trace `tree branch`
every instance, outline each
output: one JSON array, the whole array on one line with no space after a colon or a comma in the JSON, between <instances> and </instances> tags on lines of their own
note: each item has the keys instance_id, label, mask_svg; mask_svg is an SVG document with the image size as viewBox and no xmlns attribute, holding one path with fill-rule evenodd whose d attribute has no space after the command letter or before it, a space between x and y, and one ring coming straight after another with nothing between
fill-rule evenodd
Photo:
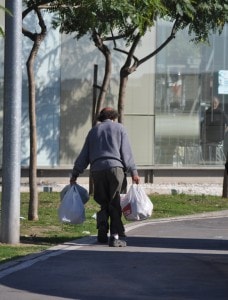
<instances>
[{"instance_id":1,"label":"tree branch","mask_svg":"<svg viewBox=\"0 0 228 300\"><path fill-rule=\"evenodd\" d=\"M38 7L41 8L50 8L50 6L47 6L47 4L55 2L57 0L42 0L38 1L32 5L28 6L22 13L22 18L23 20L26 16L27 15L33 10ZM44 6L46 7L41 7Z\"/></svg>"},{"instance_id":2,"label":"tree branch","mask_svg":"<svg viewBox=\"0 0 228 300\"><path fill-rule=\"evenodd\" d=\"M130 53L122 49L117 48L113 48L113 50L115 50L119 52L123 53L127 55ZM138 58L137 57L133 55L133 57L132 55L133 59L138 61Z\"/></svg>"},{"instance_id":3,"label":"tree branch","mask_svg":"<svg viewBox=\"0 0 228 300\"><path fill-rule=\"evenodd\" d=\"M138 61L138 63L137 67L154 56L162 50L171 40L175 38L178 27L180 23L179 17L177 17L176 21L175 21L173 26L171 32L170 36L153 52L142 59Z\"/></svg>"},{"instance_id":4,"label":"tree branch","mask_svg":"<svg viewBox=\"0 0 228 300\"><path fill-rule=\"evenodd\" d=\"M38 33L32 33L32 32L28 30L23 27L22 28L22 32L23 34L34 42L35 42L38 36L45 36L46 32L46 26L44 20L42 16L39 8L35 6L33 6L33 9L36 13L39 20L39 26L41 27L41 31L38 35ZM30 10L29 11L30 13Z\"/></svg>"}]
</instances>

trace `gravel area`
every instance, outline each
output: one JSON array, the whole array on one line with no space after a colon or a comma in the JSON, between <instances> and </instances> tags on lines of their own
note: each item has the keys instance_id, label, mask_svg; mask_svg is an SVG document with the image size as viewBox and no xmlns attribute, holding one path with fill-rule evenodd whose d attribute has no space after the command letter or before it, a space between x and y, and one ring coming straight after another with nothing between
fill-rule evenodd
<instances>
[{"instance_id":1,"label":"gravel area","mask_svg":"<svg viewBox=\"0 0 228 300\"><path fill-rule=\"evenodd\" d=\"M145 190L148 194L179 194L184 193L182 194L199 195L213 195L222 196L223 187L222 184L190 184L186 183L176 184L148 184L142 183L142 185ZM59 192L64 188L66 184L54 183L55 184L50 184L46 185L42 184L38 185L38 190L41 191L46 191L50 192L52 191ZM27 192L30 190L29 189L28 185L22 185L21 187L21 191L23 192ZM88 184L81 184L80 182L78 183L88 189Z\"/></svg>"},{"instance_id":2,"label":"gravel area","mask_svg":"<svg viewBox=\"0 0 228 300\"><path fill-rule=\"evenodd\" d=\"M144 184L145 188L147 192L148 193L153 194L157 193L158 194L179 194L184 193L182 194L199 195L211 195L222 196L223 186L220 184L156 184L148 185Z\"/></svg>"}]
</instances>

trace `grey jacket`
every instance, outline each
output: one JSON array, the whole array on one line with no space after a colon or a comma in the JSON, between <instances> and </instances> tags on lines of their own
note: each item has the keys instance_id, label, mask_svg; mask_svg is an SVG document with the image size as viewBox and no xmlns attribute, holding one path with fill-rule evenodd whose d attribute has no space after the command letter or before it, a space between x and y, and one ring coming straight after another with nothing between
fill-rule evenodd
<instances>
[{"instance_id":1,"label":"grey jacket","mask_svg":"<svg viewBox=\"0 0 228 300\"><path fill-rule=\"evenodd\" d=\"M98 124L91 129L88 134L82 149L79 155L75 161L73 170L71 175L77 178L87 167L90 164L91 171L98 171L113 167L122 167L124 171L131 174L131 176L136 176L138 175L136 166L135 165L131 148L128 136L125 129L122 124L107 119L101 123Z\"/></svg>"}]
</instances>

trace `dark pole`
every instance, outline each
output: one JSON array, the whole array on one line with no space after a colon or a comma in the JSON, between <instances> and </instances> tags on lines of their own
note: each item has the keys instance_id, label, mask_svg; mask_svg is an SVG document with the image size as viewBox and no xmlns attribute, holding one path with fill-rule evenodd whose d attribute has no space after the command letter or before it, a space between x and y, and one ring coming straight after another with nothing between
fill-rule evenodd
<instances>
[{"instance_id":1,"label":"dark pole","mask_svg":"<svg viewBox=\"0 0 228 300\"><path fill-rule=\"evenodd\" d=\"M6 9L12 13L10 14L6 13L5 18L5 45L4 68L4 82L3 133L3 154L2 177L2 201L1 224L1 240L3 243L16 244L20 242L20 168L21 140L21 117L22 71L21 61L22 33L22 1L8 0L4 2Z\"/></svg>"},{"instance_id":2,"label":"dark pole","mask_svg":"<svg viewBox=\"0 0 228 300\"><path fill-rule=\"evenodd\" d=\"M94 66L93 84L93 100L92 117L92 126L94 126L96 122L96 117L97 95L97 87L98 89L97 82L98 66L96 63Z\"/></svg>"},{"instance_id":3,"label":"dark pole","mask_svg":"<svg viewBox=\"0 0 228 300\"><path fill-rule=\"evenodd\" d=\"M93 84L93 97L92 114L92 127L95 126L96 122L96 115L97 97L97 82L98 66L96 63L94 66ZM94 191L93 188L93 182L92 177L90 172L89 181L89 195L92 195Z\"/></svg>"}]
</instances>

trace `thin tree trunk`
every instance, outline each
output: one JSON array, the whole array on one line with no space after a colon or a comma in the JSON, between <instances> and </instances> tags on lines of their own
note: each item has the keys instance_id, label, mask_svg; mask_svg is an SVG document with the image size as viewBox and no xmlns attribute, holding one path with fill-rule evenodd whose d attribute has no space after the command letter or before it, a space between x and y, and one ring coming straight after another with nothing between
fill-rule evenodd
<instances>
[{"instance_id":1,"label":"thin tree trunk","mask_svg":"<svg viewBox=\"0 0 228 300\"><path fill-rule=\"evenodd\" d=\"M104 104L105 99L110 82L111 75L112 69L112 62L111 53L109 49L103 42L103 41L99 35L94 31L93 35L93 39L95 44L97 48L101 51L105 58L105 71L102 84L100 88L100 92L98 97L96 107L94 121L93 125L97 124L96 123L96 119Z\"/></svg>"},{"instance_id":2,"label":"thin tree trunk","mask_svg":"<svg viewBox=\"0 0 228 300\"><path fill-rule=\"evenodd\" d=\"M134 53L137 46L140 40L141 36L138 34L133 42L130 51L127 53L127 57L125 63L121 69L120 74L119 96L118 99L118 111L119 115L118 120L119 123L123 123L124 108L125 100L126 90L128 79L129 74L136 70L137 59L135 58ZM134 61L133 66L131 66L131 63L133 59Z\"/></svg>"},{"instance_id":3,"label":"thin tree trunk","mask_svg":"<svg viewBox=\"0 0 228 300\"><path fill-rule=\"evenodd\" d=\"M92 125L93 127L96 122L96 115L97 97L97 79L98 69L98 65L95 64L94 67L93 85L93 100L92 117ZM92 178L91 171L89 174L89 195L92 195L94 191L93 179Z\"/></svg>"},{"instance_id":4,"label":"thin tree trunk","mask_svg":"<svg viewBox=\"0 0 228 300\"><path fill-rule=\"evenodd\" d=\"M119 95L118 102L118 110L119 116L118 121L119 123L123 123L124 110L126 91L128 79L128 76L138 69L136 68L148 60L153 57L165 47L171 40L175 38L176 33L179 23L179 18L177 18L174 24L169 37L154 51L145 57L139 60L134 56L135 51L141 37L139 33L134 40L132 44L131 48L129 52L119 49L115 47L114 49L127 55L127 57L124 66L121 68L120 77ZM132 60L134 61L131 67L131 64Z\"/></svg>"},{"instance_id":5,"label":"thin tree trunk","mask_svg":"<svg viewBox=\"0 0 228 300\"><path fill-rule=\"evenodd\" d=\"M110 83L110 79L112 70L112 63L110 50L105 46L105 50L103 53L105 57L105 72L102 85L101 88L97 103L96 115L98 115L102 108L103 107L107 92Z\"/></svg>"},{"instance_id":6,"label":"thin tree trunk","mask_svg":"<svg viewBox=\"0 0 228 300\"><path fill-rule=\"evenodd\" d=\"M224 173L223 182L223 192L222 197L224 198L228 198L228 152L226 155L226 160Z\"/></svg>"},{"instance_id":7,"label":"thin tree trunk","mask_svg":"<svg viewBox=\"0 0 228 300\"><path fill-rule=\"evenodd\" d=\"M33 33L29 31L24 28L22 30L23 34L29 38L33 41L33 46L26 64L27 68L28 79L29 101L29 113L30 135L30 145L29 178L30 198L29 203L28 216L28 220L38 220L38 200L37 177L37 138L36 115L36 98L35 91L36 87L35 85L34 64L39 48L46 35L46 27L40 11L37 7L34 7L34 11L35 11L39 20L39 24L41 28L41 33ZM30 11L28 8L23 14L23 19Z\"/></svg>"},{"instance_id":8,"label":"thin tree trunk","mask_svg":"<svg viewBox=\"0 0 228 300\"><path fill-rule=\"evenodd\" d=\"M123 123L124 108L126 95L126 91L128 79L128 75L123 71L121 69L121 73L124 73L120 75L119 96L118 94L118 98L119 100L118 103L118 112L119 116L118 117L118 121L119 123Z\"/></svg>"},{"instance_id":9,"label":"thin tree trunk","mask_svg":"<svg viewBox=\"0 0 228 300\"><path fill-rule=\"evenodd\" d=\"M38 220L38 201L37 178L37 141L36 116L35 85L34 71L33 73L35 55L32 51L27 63L28 82L29 96L29 113L30 135L30 154L29 175L29 179L30 197L28 215L28 220Z\"/></svg>"}]
</instances>

